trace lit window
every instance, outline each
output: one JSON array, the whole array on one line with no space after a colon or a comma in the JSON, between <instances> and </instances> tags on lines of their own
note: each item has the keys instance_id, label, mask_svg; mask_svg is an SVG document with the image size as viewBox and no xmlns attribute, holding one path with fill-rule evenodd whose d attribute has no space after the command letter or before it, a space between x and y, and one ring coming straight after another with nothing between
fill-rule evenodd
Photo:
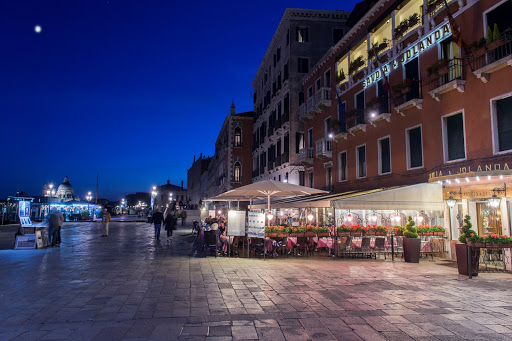
<instances>
[{"instance_id":1,"label":"lit window","mask_svg":"<svg viewBox=\"0 0 512 341\"><path fill-rule=\"evenodd\" d=\"M235 129L234 138L234 147L241 147L241 131L240 127L236 127Z\"/></svg>"},{"instance_id":2,"label":"lit window","mask_svg":"<svg viewBox=\"0 0 512 341\"><path fill-rule=\"evenodd\" d=\"M240 182L241 180L241 164L238 162L236 162L234 168L234 181L236 182Z\"/></svg>"}]
</instances>

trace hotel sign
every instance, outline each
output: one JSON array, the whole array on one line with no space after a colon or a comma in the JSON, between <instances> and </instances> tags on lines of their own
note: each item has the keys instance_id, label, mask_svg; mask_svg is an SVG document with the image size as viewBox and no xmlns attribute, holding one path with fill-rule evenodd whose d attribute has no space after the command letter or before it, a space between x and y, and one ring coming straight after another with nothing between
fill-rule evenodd
<instances>
[{"instance_id":1,"label":"hotel sign","mask_svg":"<svg viewBox=\"0 0 512 341\"><path fill-rule=\"evenodd\" d=\"M387 76L391 71L399 67L398 60L403 64L408 62L432 46L451 36L450 24L447 21L424 38L407 49L403 54L383 65L380 68L363 80L363 87L366 88L375 82L380 80L382 77L382 73Z\"/></svg>"},{"instance_id":2,"label":"hotel sign","mask_svg":"<svg viewBox=\"0 0 512 341\"><path fill-rule=\"evenodd\" d=\"M460 167L456 169L452 170L439 171L431 172L429 175L429 182L436 181L437 178L441 178L447 176L456 175L465 176L466 174L478 172L478 173L483 172L509 171L510 171L509 165L505 162L503 163L493 163L478 165Z\"/></svg>"}]
</instances>

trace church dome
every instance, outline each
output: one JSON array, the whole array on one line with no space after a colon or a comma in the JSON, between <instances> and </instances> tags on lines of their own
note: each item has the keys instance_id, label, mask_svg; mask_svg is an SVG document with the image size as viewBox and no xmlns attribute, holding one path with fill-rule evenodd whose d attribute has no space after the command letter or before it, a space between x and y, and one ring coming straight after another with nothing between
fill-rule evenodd
<instances>
[{"instance_id":1,"label":"church dome","mask_svg":"<svg viewBox=\"0 0 512 341\"><path fill-rule=\"evenodd\" d=\"M73 187L70 183L68 178L67 175L64 179L63 183L58 187L56 195L62 201L69 201L74 200L79 201L79 196L75 195Z\"/></svg>"},{"instance_id":2,"label":"church dome","mask_svg":"<svg viewBox=\"0 0 512 341\"><path fill-rule=\"evenodd\" d=\"M64 179L63 183L58 187L58 191L73 191L73 187L70 183L68 178L67 175Z\"/></svg>"}]
</instances>

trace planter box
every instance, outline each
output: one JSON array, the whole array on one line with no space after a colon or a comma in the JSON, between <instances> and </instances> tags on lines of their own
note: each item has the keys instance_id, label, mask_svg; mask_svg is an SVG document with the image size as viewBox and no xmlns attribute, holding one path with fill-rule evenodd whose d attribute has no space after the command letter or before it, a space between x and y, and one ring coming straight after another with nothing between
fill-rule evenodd
<instances>
[{"instance_id":1,"label":"planter box","mask_svg":"<svg viewBox=\"0 0 512 341\"><path fill-rule=\"evenodd\" d=\"M404 237L403 239L404 261L410 263L419 263L421 247L421 239L417 238L410 238Z\"/></svg>"},{"instance_id":2,"label":"planter box","mask_svg":"<svg viewBox=\"0 0 512 341\"><path fill-rule=\"evenodd\" d=\"M385 232L376 232L376 234L374 235L379 236L385 236L388 234Z\"/></svg>"},{"instance_id":3,"label":"planter box","mask_svg":"<svg viewBox=\"0 0 512 341\"><path fill-rule=\"evenodd\" d=\"M395 231L394 234L396 236L403 236L403 232L401 231Z\"/></svg>"},{"instance_id":4,"label":"planter box","mask_svg":"<svg viewBox=\"0 0 512 341\"><path fill-rule=\"evenodd\" d=\"M350 232L350 236L360 236L358 237L362 236L362 232Z\"/></svg>"},{"instance_id":5,"label":"planter box","mask_svg":"<svg viewBox=\"0 0 512 341\"><path fill-rule=\"evenodd\" d=\"M277 237L277 233L273 232L268 232L270 233L265 233L265 236L268 237L272 238L273 237Z\"/></svg>"},{"instance_id":6,"label":"planter box","mask_svg":"<svg viewBox=\"0 0 512 341\"><path fill-rule=\"evenodd\" d=\"M484 242L476 242L478 243L474 243L473 246L476 247L480 247L478 248L482 247L482 248L486 247L486 243Z\"/></svg>"},{"instance_id":7,"label":"planter box","mask_svg":"<svg viewBox=\"0 0 512 341\"><path fill-rule=\"evenodd\" d=\"M468 255L467 253L469 249L466 244L456 244L456 253L458 272L459 274L469 276L468 270L468 266L467 261ZM473 265L472 270L472 276L477 276L478 274L479 261L480 249L476 247L473 247L473 253L471 257Z\"/></svg>"},{"instance_id":8,"label":"planter box","mask_svg":"<svg viewBox=\"0 0 512 341\"><path fill-rule=\"evenodd\" d=\"M493 50L499 47L504 44L504 43L503 39L500 38L492 42L485 47L489 50Z\"/></svg>"},{"instance_id":9,"label":"planter box","mask_svg":"<svg viewBox=\"0 0 512 341\"><path fill-rule=\"evenodd\" d=\"M433 235L436 236L444 236L444 232L433 232Z\"/></svg>"},{"instance_id":10,"label":"planter box","mask_svg":"<svg viewBox=\"0 0 512 341\"><path fill-rule=\"evenodd\" d=\"M289 234L287 233L276 233L276 237L281 238L285 238L289 236Z\"/></svg>"},{"instance_id":11,"label":"planter box","mask_svg":"<svg viewBox=\"0 0 512 341\"><path fill-rule=\"evenodd\" d=\"M375 232L371 231L373 232L364 232L364 235L369 236L375 236Z\"/></svg>"},{"instance_id":12,"label":"planter box","mask_svg":"<svg viewBox=\"0 0 512 341\"><path fill-rule=\"evenodd\" d=\"M316 235L316 233L314 232L306 232L305 235L305 237L315 237Z\"/></svg>"},{"instance_id":13,"label":"planter box","mask_svg":"<svg viewBox=\"0 0 512 341\"><path fill-rule=\"evenodd\" d=\"M316 236L321 237L330 237L330 233L328 232L320 232L316 234L318 235Z\"/></svg>"},{"instance_id":14,"label":"planter box","mask_svg":"<svg viewBox=\"0 0 512 341\"><path fill-rule=\"evenodd\" d=\"M338 235L341 236L350 236L350 232L339 232Z\"/></svg>"},{"instance_id":15,"label":"planter box","mask_svg":"<svg viewBox=\"0 0 512 341\"><path fill-rule=\"evenodd\" d=\"M302 233L290 233L290 237L302 237L305 235Z\"/></svg>"}]
</instances>

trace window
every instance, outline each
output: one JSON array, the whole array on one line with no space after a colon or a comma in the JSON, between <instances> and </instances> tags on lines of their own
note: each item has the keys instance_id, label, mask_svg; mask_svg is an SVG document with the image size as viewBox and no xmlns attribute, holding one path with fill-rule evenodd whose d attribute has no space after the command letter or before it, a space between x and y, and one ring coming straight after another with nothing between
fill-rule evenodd
<instances>
[{"instance_id":1,"label":"window","mask_svg":"<svg viewBox=\"0 0 512 341\"><path fill-rule=\"evenodd\" d=\"M240 182L241 180L241 166L240 162L237 161L234 166L234 181L236 182Z\"/></svg>"},{"instance_id":2,"label":"window","mask_svg":"<svg viewBox=\"0 0 512 341\"><path fill-rule=\"evenodd\" d=\"M324 75L324 87L329 88L330 88L331 82L331 73L330 69L326 71Z\"/></svg>"},{"instance_id":3,"label":"window","mask_svg":"<svg viewBox=\"0 0 512 341\"><path fill-rule=\"evenodd\" d=\"M356 156L357 160L356 161L356 165L357 177L360 178L366 177L366 147L367 146L363 145L362 146L356 147Z\"/></svg>"},{"instance_id":4,"label":"window","mask_svg":"<svg viewBox=\"0 0 512 341\"><path fill-rule=\"evenodd\" d=\"M411 86L411 90L405 94L405 101L409 101L416 98L420 98L419 74L418 56L409 62L405 64L405 78L413 81Z\"/></svg>"},{"instance_id":5,"label":"window","mask_svg":"<svg viewBox=\"0 0 512 341\"><path fill-rule=\"evenodd\" d=\"M307 97L308 99L312 97L313 95L313 88L311 85L307 90Z\"/></svg>"},{"instance_id":6,"label":"window","mask_svg":"<svg viewBox=\"0 0 512 341\"><path fill-rule=\"evenodd\" d=\"M356 108L362 110L364 109L365 105L365 96L364 90L360 92L356 95Z\"/></svg>"},{"instance_id":7,"label":"window","mask_svg":"<svg viewBox=\"0 0 512 341\"><path fill-rule=\"evenodd\" d=\"M343 29L335 28L333 30L332 40L332 44L334 45L343 37L344 33Z\"/></svg>"},{"instance_id":8,"label":"window","mask_svg":"<svg viewBox=\"0 0 512 341\"><path fill-rule=\"evenodd\" d=\"M290 110L290 106L289 94L288 92L284 97L283 102L283 114L289 114Z\"/></svg>"},{"instance_id":9,"label":"window","mask_svg":"<svg viewBox=\"0 0 512 341\"><path fill-rule=\"evenodd\" d=\"M273 61L274 69L276 67L277 61L277 57L275 53L273 56Z\"/></svg>"},{"instance_id":10,"label":"window","mask_svg":"<svg viewBox=\"0 0 512 341\"><path fill-rule=\"evenodd\" d=\"M315 89L316 91L320 90L321 86L321 80L322 79L318 78L315 83Z\"/></svg>"},{"instance_id":11,"label":"window","mask_svg":"<svg viewBox=\"0 0 512 341\"><path fill-rule=\"evenodd\" d=\"M443 117L443 133L444 151L444 155L445 161L450 161L464 159L465 157L465 151L464 128L463 116L462 112L457 114Z\"/></svg>"},{"instance_id":12,"label":"window","mask_svg":"<svg viewBox=\"0 0 512 341\"><path fill-rule=\"evenodd\" d=\"M302 91L298 93L298 104L299 106L303 104L304 104L304 91L303 93Z\"/></svg>"},{"instance_id":13,"label":"window","mask_svg":"<svg viewBox=\"0 0 512 341\"><path fill-rule=\"evenodd\" d=\"M286 44L288 47L290 40L290 32L288 28L287 33L286 40Z\"/></svg>"},{"instance_id":14,"label":"window","mask_svg":"<svg viewBox=\"0 0 512 341\"><path fill-rule=\"evenodd\" d=\"M296 147L296 153L299 153L300 149L302 149L305 147L304 144L304 134L299 132L296 132L296 143L295 141Z\"/></svg>"},{"instance_id":15,"label":"window","mask_svg":"<svg viewBox=\"0 0 512 341\"><path fill-rule=\"evenodd\" d=\"M493 117L494 143L495 152L501 152L508 151L512 150L512 95L508 97L496 100L492 102Z\"/></svg>"},{"instance_id":16,"label":"window","mask_svg":"<svg viewBox=\"0 0 512 341\"><path fill-rule=\"evenodd\" d=\"M329 117L325 119L325 124L324 128L325 134L325 138L329 138L329 136L331 128L331 117Z\"/></svg>"},{"instance_id":17,"label":"window","mask_svg":"<svg viewBox=\"0 0 512 341\"><path fill-rule=\"evenodd\" d=\"M303 171L299 171L299 184L300 186L304 186L305 184L305 172Z\"/></svg>"},{"instance_id":18,"label":"window","mask_svg":"<svg viewBox=\"0 0 512 341\"><path fill-rule=\"evenodd\" d=\"M347 152L345 151L339 153L338 161L339 165L339 180L340 182L348 180L347 179Z\"/></svg>"},{"instance_id":19,"label":"window","mask_svg":"<svg viewBox=\"0 0 512 341\"><path fill-rule=\"evenodd\" d=\"M308 176L309 183L308 183L310 188L313 188L314 184L314 173L309 171Z\"/></svg>"},{"instance_id":20,"label":"window","mask_svg":"<svg viewBox=\"0 0 512 341\"><path fill-rule=\"evenodd\" d=\"M310 128L308 131L308 147L312 148L313 146L313 128Z\"/></svg>"},{"instance_id":21,"label":"window","mask_svg":"<svg viewBox=\"0 0 512 341\"><path fill-rule=\"evenodd\" d=\"M289 136L287 133L284 137L284 153L288 153L289 151Z\"/></svg>"},{"instance_id":22,"label":"window","mask_svg":"<svg viewBox=\"0 0 512 341\"><path fill-rule=\"evenodd\" d=\"M406 142L407 168L410 169L416 168L423 167L422 139L422 135L421 126L420 126L406 130Z\"/></svg>"},{"instance_id":23,"label":"window","mask_svg":"<svg viewBox=\"0 0 512 341\"><path fill-rule=\"evenodd\" d=\"M298 73L308 73L309 71L309 63L308 58L300 58L299 56L298 61Z\"/></svg>"},{"instance_id":24,"label":"window","mask_svg":"<svg viewBox=\"0 0 512 341\"><path fill-rule=\"evenodd\" d=\"M286 63L283 68L283 81L284 83L287 79L288 81L289 75L289 70L288 63Z\"/></svg>"},{"instance_id":25,"label":"window","mask_svg":"<svg viewBox=\"0 0 512 341\"><path fill-rule=\"evenodd\" d=\"M241 129L240 127L236 127L234 133L234 147L241 147Z\"/></svg>"},{"instance_id":26,"label":"window","mask_svg":"<svg viewBox=\"0 0 512 341\"><path fill-rule=\"evenodd\" d=\"M389 136L384 138L378 140L379 165L379 174L386 174L391 172L391 161L390 144L390 140Z\"/></svg>"},{"instance_id":27,"label":"window","mask_svg":"<svg viewBox=\"0 0 512 341\"><path fill-rule=\"evenodd\" d=\"M281 57L281 48L278 48L276 54L277 62L279 62Z\"/></svg>"},{"instance_id":28,"label":"window","mask_svg":"<svg viewBox=\"0 0 512 341\"><path fill-rule=\"evenodd\" d=\"M328 188L332 186L332 168L333 167L330 166L326 167L326 187L328 187Z\"/></svg>"},{"instance_id":29,"label":"window","mask_svg":"<svg viewBox=\"0 0 512 341\"><path fill-rule=\"evenodd\" d=\"M496 24L500 33L502 33L507 29L511 27L510 20L510 15L512 12L512 1L503 1L502 4L495 8L485 14L486 16L487 25L484 25L485 29L485 33L487 34L487 28L489 27L494 31L494 25Z\"/></svg>"},{"instance_id":30,"label":"window","mask_svg":"<svg viewBox=\"0 0 512 341\"><path fill-rule=\"evenodd\" d=\"M308 28L306 27L297 27L296 30L296 41L301 43L308 42L309 40L308 32Z\"/></svg>"}]
</instances>

